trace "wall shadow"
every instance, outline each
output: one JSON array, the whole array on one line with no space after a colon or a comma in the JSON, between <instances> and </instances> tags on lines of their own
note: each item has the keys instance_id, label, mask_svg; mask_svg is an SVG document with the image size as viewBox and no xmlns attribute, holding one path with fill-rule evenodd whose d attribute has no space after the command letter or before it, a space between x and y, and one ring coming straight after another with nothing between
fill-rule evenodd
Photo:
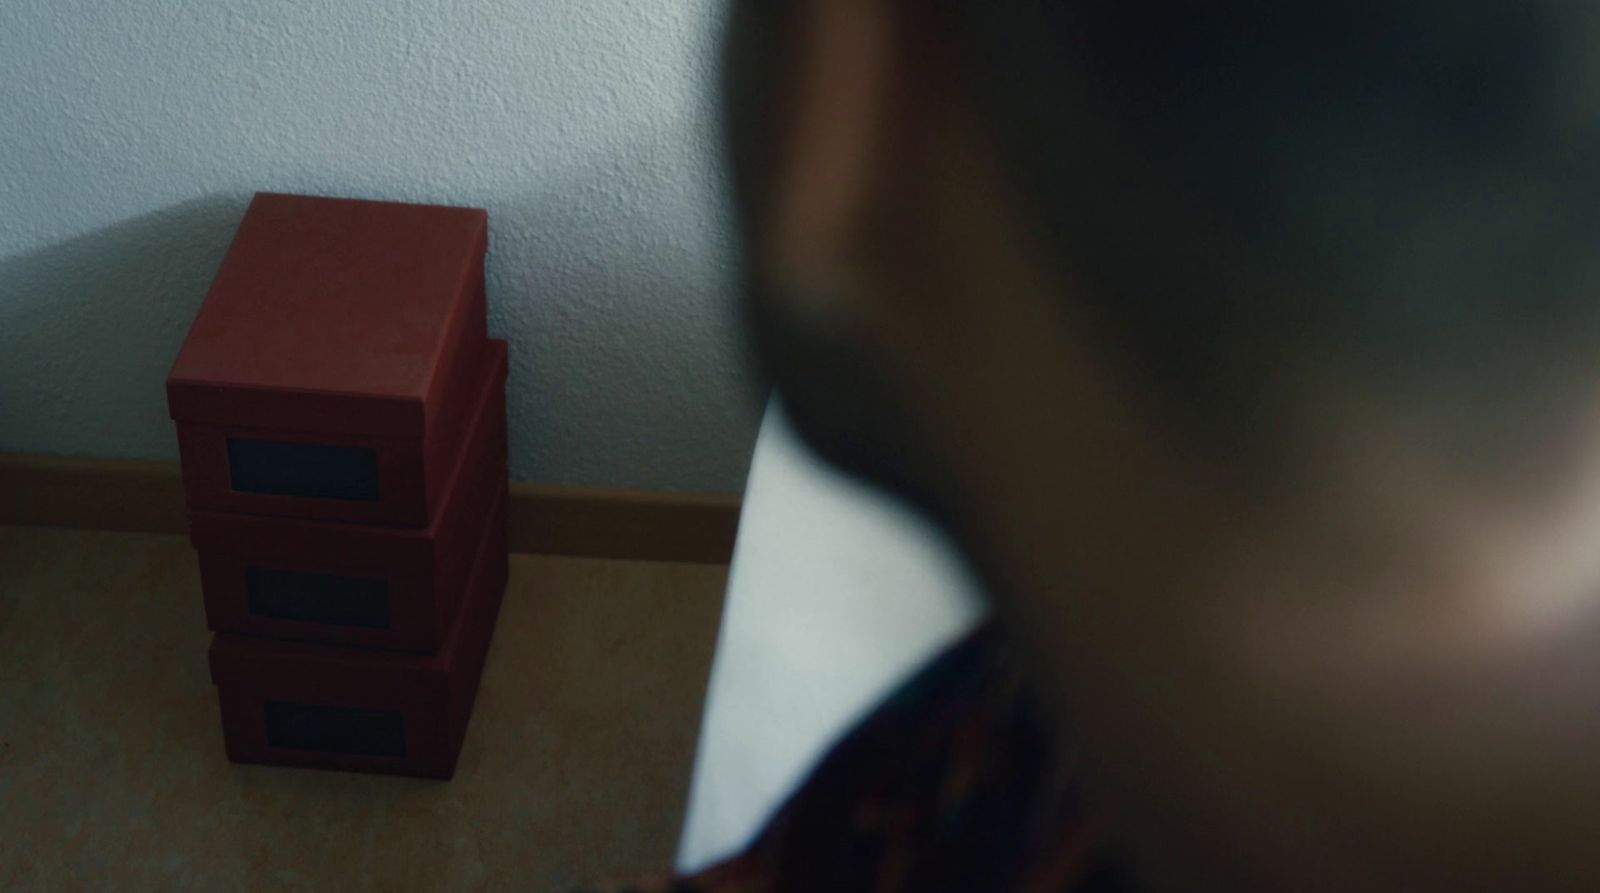
<instances>
[{"instance_id":1,"label":"wall shadow","mask_svg":"<svg viewBox=\"0 0 1600 893\"><path fill-rule=\"evenodd\" d=\"M172 460L176 456L174 430L167 416L164 380L248 203L249 194L211 196L174 205L47 247L0 261L0 451Z\"/></svg>"}]
</instances>

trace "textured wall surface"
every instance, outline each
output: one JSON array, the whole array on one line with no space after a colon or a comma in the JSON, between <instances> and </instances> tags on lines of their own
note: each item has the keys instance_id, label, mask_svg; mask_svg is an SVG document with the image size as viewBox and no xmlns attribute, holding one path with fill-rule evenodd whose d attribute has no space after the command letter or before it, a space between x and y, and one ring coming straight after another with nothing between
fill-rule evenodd
<instances>
[{"instance_id":1,"label":"textured wall surface","mask_svg":"<svg viewBox=\"0 0 1600 893\"><path fill-rule=\"evenodd\" d=\"M154 0L5 0L0 5L0 450L146 458L174 458L175 442L162 391L164 376L250 194L259 189L483 206L491 211L490 328L512 342L511 446L515 478L624 487L734 491L742 484L760 408L732 312L733 263L717 150L713 56L722 0Z\"/></svg>"}]
</instances>

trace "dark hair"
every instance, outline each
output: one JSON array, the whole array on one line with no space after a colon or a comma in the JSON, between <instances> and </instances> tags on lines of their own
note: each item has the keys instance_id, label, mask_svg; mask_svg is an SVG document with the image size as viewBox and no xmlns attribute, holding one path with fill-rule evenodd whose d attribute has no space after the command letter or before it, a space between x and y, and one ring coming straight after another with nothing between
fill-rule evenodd
<instances>
[{"instance_id":1,"label":"dark hair","mask_svg":"<svg viewBox=\"0 0 1600 893\"><path fill-rule=\"evenodd\" d=\"M1600 15L1585 0L1233 0L940 0L939 11L959 26L984 106L1029 205L1042 254L1081 287L1069 292L1117 360L1203 426L1218 431L1270 424L1274 376L1288 369L1332 369L1386 387L1488 390L1507 383L1508 401L1552 355L1573 356L1600 346L1600 298L1594 260L1600 244ZM754 97L770 85L777 46L775 0L747 0L736 5L748 43L730 47L730 59L747 61L728 82L736 153L748 166L762 141Z\"/></svg>"}]
</instances>

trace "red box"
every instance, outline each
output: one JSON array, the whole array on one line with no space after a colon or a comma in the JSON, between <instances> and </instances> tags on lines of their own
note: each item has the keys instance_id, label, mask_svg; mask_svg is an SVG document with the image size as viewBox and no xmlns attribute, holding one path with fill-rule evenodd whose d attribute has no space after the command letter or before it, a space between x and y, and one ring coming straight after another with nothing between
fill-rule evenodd
<instances>
[{"instance_id":1,"label":"red box","mask_svg":"<svg viewBox=\"0 0 1600 893\"><path fill-rule=\"evenodd\" d=\"M460 616L441 650L432 656L355 650L323 645L217 634L210 648L211 677L218 690L227 755L235 762L448 778L453 775L473 705L508 574L505 520L507 497L502 493L487 519Z\"/></svg>"},{"instance_id":2,"label":"red box","mask_svg":"<svg viewBox=\"0 0 1600 893\"><path fill-rule=\"evenodd\" d=\"M487 216L483 210L262 193L252 201L166 382L169 408L178 432L188 506L197 510L422 527L440 502L457 447L479 354L486 339L484 286Z\"/></svg>"},{"instance_id":3,"label":"red box","mask_svg":"<svg viewBox=\"0 0 1600 893\"><path fill-rule=\"evenodd\" d=\"M190 514L191 539L199 555L208 626L215 631L367 647L428 651L438 648L455 615L486 516L507 489L504 394L507 358L505 341L491 340L483 356L464 447L458 452L440 509L426 529L403 529L201 512Z\"/></svg>"}]
</instances>

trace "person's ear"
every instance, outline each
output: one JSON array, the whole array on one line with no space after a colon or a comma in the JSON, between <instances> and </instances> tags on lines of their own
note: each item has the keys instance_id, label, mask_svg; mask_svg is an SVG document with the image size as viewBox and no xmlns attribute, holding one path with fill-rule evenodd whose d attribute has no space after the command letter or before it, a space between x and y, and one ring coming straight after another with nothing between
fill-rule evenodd
<instances>
[{"instance_id":1,"label":"person's ear","mask_svg":"<svg viewBox=\"0 0 1600 893\"><path fill-rule=\"evenodd\" d=\"M790 294L813 294L819 302L838 298L837 279L851 274L881 190L894 123L895 78L904 75L897 57L897 0L794 0L787 13L770 128L760 195L753 208L760 217L751 227L753 259L766 276L787 284Z\"/></svg>"}]
</instances>

